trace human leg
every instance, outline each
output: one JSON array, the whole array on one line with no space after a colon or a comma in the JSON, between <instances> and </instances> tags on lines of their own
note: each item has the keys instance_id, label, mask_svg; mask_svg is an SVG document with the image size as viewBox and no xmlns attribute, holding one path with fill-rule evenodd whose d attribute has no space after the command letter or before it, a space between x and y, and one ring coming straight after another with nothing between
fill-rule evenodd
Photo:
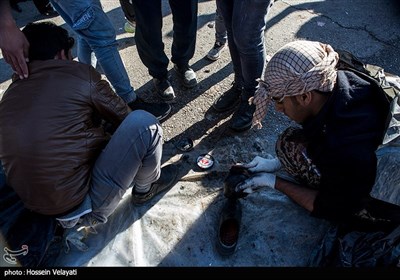
<instances>
[{"instance_id":1,"label":"human leg","mask_svg":"<svg viewBox=\"0 0 400 280\"><path fill-rule=\"evenodd\" d=\"M149 73L152 77L160 79L167 76L169 60L164 51L164 44L162 40L162 16L161 1L136 0L138 1L133 1L137 22L135 38L140 59L141 59L143 63L148 69Z\"/></svg>"},{"instance_id":2,"label":"human leg","mask_svg":"<svg viewBox=\"0 0 400 280\"><path fill-rule=\"evenodd\" d=\"M227 42L227 30L225 26L224 20L221 14L218 9L218 5L216 10L215 25L215 36L216 42L220 42L222 44L226 44Z\"/></svg>"},{"instance_id":3,"label":"human leg","mask_svg":"<svg viewBox=\"0 0 400 280\"><path fill-rule=\"evenodd\" d=\"M119 96L120 96L128 103L135 100L136 96L132 87L127 73L117 48L116 34L112 24L102 8L99 0L72 0L68 1L58 0L50 0L54 7L65 21L83 40L78 40L78 59L84 63L90 63L91 54L88 54L89 50L94 52L98 62L105 74ZM85 40L87 44L82 44Z\"/></svg>"},{"instance_id":4,"label":"human leg","mask_svg":"<svg viewBox=\"0 0 400 280\"><path fill-rule=\"evenodd\" d=\"M213 107L216 111L221 112L229 110L236 106L239 102L243 85L243 81L241 73L241 67L240 58L232 36L232 17L234 5L235 1L216 0L217 9L222 18L227 32L228 39L228 45L230 53L233 66L234 74L234 79L232 88L225 92L216 99L213 104Z\"/></svg>"},{"instance_id":5,"label":"human leg","mask_svg":"<svg viewBox=\"0 0 400 280\"><path fill-rule=\"evenodd\" d=\"M213 48L208 52L207 57L209 59L213 61L215 61L219 59L221 54L223 50L226 46L227 38L227 33L223 19L217 7L216 11L215 22L215 42Z\"/></svg>"},{"instance_id":6,"label":"human leg","mask_svg":"<svg viewBox=\"0 0 400 280\"><path fill-rule=\"evenodd\" d=\"M197 23L198 0L192 0L182 1L176 0L169 0L170 5L173 16L173 33L172 54L171 61L175 64L174 69L185 87L190 88L194 87L197 83L197 78L195 72L189 66L189 62L194 54L196 41Z\"/></svg>"},{"instance_id":7,"label":"human leg","mask_svg":"<svg viewBox=\"0 0 400 280\"><path fill-rule=\"evenodd\" d=\"M168 68L169 60L164 51L164 44L162 40L162 16L161 1L135 0L133 4L135 11L135 16L137 20L135 37L138 53L141 60L148 70L153 79L154 84L157 94L164 100L171 100L175 98L175 94L170 82L168 79Z\"/></svg>"},{"instance_id":8,"label":"human leg","mask_svg":"<svg viewBox=\"0 0 400 280\"><path fill-rule=\"evenodd\" d=\"M241 75L243 83L243 89L239 107L233 116L232 121L230 126L233 130L240 131L246 130L250 128L252 123L252 117L255 110L255 106L248 103L248 99L254 95L258 84L256 79L260 78L264 67L265 59L264 34L266 23L266 18L269 10L272 4L272 0L259 1L253 0L235 0L232 12L232 40L240 60ZM249 14L253 16L249 18L245 16ZM246 17L246 24L243 23Z\"/></svg>"},{"instance_id":9,"label":"human leg","mask_svg":"<svg viewBox=\"0 0 400 280\"><path fill-rule=\"evenodd\" d=\"M160 167L162 152L162 128L153 116L144 111L139 110L131 112L118 128L109 142L96 161L93 168L92 174L91 187L89 193L92 203L92 212L90 215L95 218L100 222L106 222L108 217L116 208L122 197L128 188L135 184L142 186L146 186L156 181L160 175Z\"/></svg>"}]
</instances>

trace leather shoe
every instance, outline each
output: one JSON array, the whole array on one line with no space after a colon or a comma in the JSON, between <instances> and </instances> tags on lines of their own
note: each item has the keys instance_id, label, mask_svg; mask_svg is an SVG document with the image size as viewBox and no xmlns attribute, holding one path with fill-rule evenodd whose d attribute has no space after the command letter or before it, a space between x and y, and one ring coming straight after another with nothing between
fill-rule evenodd
<instances>
[{"instance_id":1,"label":"leather shoe","mask_svg":"<svg viewBox=\"0 0 400 280\"><path fill-rule=\"evenodd\" d=\"M231 88L225 92L215 100L212 106L216 112L222 112L227 111L235 107L239 102L241 97L242 89L234 84L233 84Z\"/></svg>"},{"instance_id":2,"label":"leather shoe","mask_svg":"<svg viewBox=\"0 0 400 280\"><path fill-rule=\"evenodd\" d=\"M216 247L218 252L223 256L227 256L231 255L235 252L239 236L242 212L242 207L240 201L237 199L227 199L222 209L220 216L218 232L218 237Z\"/></svg>"},{"instance_id":3,"label":"leather shoe","mask_svg":"<svg viewBox=\"0 0 400 280\"><path fill-rule=\"evenodd\" d=\"M248 195L247 193L241 192L236 192L235 187L236 189L236 186L244 181L250 177L250 173L249 173L248 169L240 165L233 165L230 169L228 174L224 181L224 196L228 198L242 198Z\"/></svg>"},{"instance_id":4,"label":"leather shoe","mask_svg":"<svg viewBox=\"0 0 400 280\"><path fill-rule=\"evenodd\" d=\"M160 177L157 181L152 184L149 191L145 193L139 193L135 191L135 188L132 189L132 204L142 204L150 200L156 195L169 189L174 185L175 185L178 172L178 167L172 163L161 168L161 173Z\"/></svg>"},{"instance_id":5,"label":"leather shoe","mask_svg":"<svg viewBox=\"0 0 400 280\"><path fill-rule=\"evenodd\" d=\"M232 117L232 119L230 127L231 129L237 132L241 132L247 130L251 128L252 124L253 115L255 111L255 105L249 105L247 100L242 100L238 109L234 114Z\"/></svg>"}]
</instances>

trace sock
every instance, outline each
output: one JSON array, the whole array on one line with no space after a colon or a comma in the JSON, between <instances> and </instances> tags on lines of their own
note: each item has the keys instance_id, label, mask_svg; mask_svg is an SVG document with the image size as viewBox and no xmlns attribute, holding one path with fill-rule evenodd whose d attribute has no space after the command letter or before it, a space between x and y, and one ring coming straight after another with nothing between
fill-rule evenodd
<instances>
[{"instance_id":1,"label":"sock","mask_svg":"<svg viewBox=\"0 0 400 280\"><path fill-rule=\"evenodd\" d=\"M141 186L137 184L135 184L135 192L140 193L145 193L149 192L151 185L151 184L145 186Z\"/></svg>"}]
</instances>

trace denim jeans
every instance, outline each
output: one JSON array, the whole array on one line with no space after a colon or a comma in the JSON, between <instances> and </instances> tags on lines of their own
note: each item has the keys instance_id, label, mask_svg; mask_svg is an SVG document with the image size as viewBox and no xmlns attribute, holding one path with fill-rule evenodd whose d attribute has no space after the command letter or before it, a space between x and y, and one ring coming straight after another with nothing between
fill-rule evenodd
<instances>
[{"instance_id":1,"label":"denim jeans","mask_svg":"<svg viewBox=\"0 0 400 280\"><path fill-rule=\"evenodd\" d=\"M162 24L163 18L161 0L135 0L133 4L135 11L136 21L136 29L135 38L139 55L141 60L148 69L149 73L152 77L160 79L167 76L169 60L164 51L164 44L162 40ZM176 64L181 65L188 64L194 54L196 41L197 23L198 0L169 0L173 18L173 33L172 54L171 61Z\"/></svg>"},{"instance_id":2,"label":"denim jeans","mask_svg":"<svg viewBox=\"0 0 400 280\"><path fill-rule=\"evenodd\" d=\"M116 93L128 103L136 99L136 95L130 81L124 65L120 56L117 46L116 36L114 27L108 17L103 10L99 0L50 0L53 6L65 21L78 35L78 58L81 63L92 64L90 59L93 51L98 62L107 78L115 89Z\"/></svg>"},{"instance_id":3,"label":"denim jeans","mask_svg":"<svg viewBox=\"0 0 400 280\"><path fill-rule=\"evenodd\" d=\"M253 96L258 84L256 80L261 77L265 61L264 31L266 26L266 18L269 10L274 0L216 0L217 8L221 14L224 20L228 35L228 44L234 69L235 78L235 84L243 87L246 98Z\"/></svg>"},{"instance_id":4,"label":"denim jeans","mask_svg":"<svg viewBox=\"0 0 400 280\"><path fill-rule=\"evenodd\" d=\"M218 8L216 9L215 24L215 36L216 42L218 42L224 45L227 41L227 32L224 21L222 16L218 10Z\"/></svg>"},{"instance_id":5,"label":"denim jeans","mask_svg":"<svg viewBox=\"0 0 400 280\"><path fill-rule=\"evenodd\" d=\"M89 191L89 195L92 202L92 212L88 214L99 222L104 223L107 221L107 217L113 213L127 189L136 184L143 186L149 185L154 182L159 178L162 153L162 138L163 134L162 129L157 119L149 113L141 110L135 110L128 115L115 132L108 144L103 150L95 162L92 173L91 186Z\"/></svg>"}]
</instances>

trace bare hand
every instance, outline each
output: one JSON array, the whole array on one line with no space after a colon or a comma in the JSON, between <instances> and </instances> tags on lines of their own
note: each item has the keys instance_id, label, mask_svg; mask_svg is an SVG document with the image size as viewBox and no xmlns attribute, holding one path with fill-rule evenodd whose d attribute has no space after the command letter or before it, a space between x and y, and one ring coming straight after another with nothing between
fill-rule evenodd
<instances>
[{"instance_id":1,"label":"bare hand","mask_svg":"<svg viewBox=\"0 0 400 280\"><path fill-rule=\"evenodd\" d=\"M12 69L18 74L21 79L28 77L28 68L27 64L28 58L29 43L24 35L15 24L5 24L7 25L2 25L2 29L0 33L0 47L2 51L3 56L6 62L11 65Z\"/></svg>"}]
</instances>

